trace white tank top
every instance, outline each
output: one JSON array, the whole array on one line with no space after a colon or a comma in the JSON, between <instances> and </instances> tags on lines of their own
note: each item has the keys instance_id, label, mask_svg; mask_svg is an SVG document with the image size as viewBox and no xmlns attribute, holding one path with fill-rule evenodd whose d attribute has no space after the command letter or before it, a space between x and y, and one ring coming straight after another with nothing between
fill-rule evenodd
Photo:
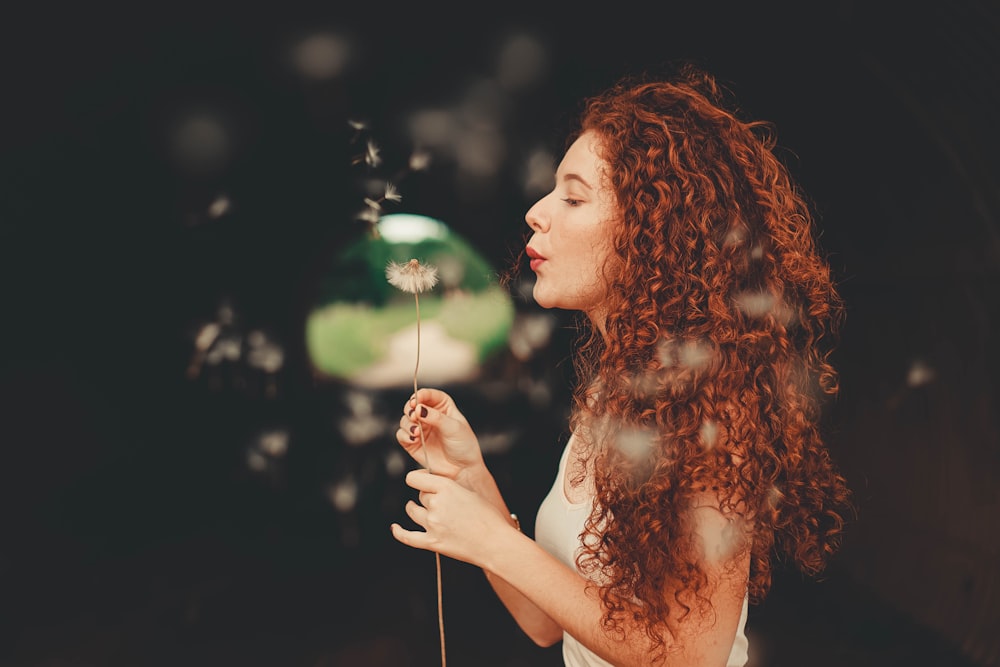
<instances>
[{"instance_id":1,"label":"white tank top","mask_svg":"<svg viewBox=\"0 0 1000 667\"><path fill-rule=\"evenodd\" d=\"M554 485L540 505L535 522L535 539L541 547L571 568L576 569L575 559L581 548L581 535L592 506L592 498L581 502L570 502L564 490L564 481L573 439L572 435L563 451ZM563 656L566 667L614 667L589 650L570 635L563 632ZM745 632L748 610L748 599L745 598L735 639L726 667L743 667L748 662L748 642Z\"/></svg>"}]
</instances>

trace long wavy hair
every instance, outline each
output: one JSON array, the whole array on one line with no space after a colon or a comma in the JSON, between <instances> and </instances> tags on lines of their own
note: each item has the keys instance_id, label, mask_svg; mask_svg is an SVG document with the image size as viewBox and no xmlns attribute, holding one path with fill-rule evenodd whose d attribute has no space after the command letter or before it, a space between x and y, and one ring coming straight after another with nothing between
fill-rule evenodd
<instances>
[{"instance_id":1,"label":"long wavy hair","mask_svg":"<svg viewBox=\"0 0 1000 667\"><path fill-rule=\"evenodd\" d=\"M769 122L740 120L715 78L692 66L685 66L667 80L626 79L586 101L571 141L584 131L595 131L621 219L613 234L604 330L582 325L575 352L576 383L570 427L585 444L579 461L594 470L595 508L586 525L578 566L598 584L608 629L622 631L624 621L641 622L655 647L664 648L663 632L672 630L671 614L711 611L708 575L693 536L690 507L707 490L714 493L735 527L728 555L750 556L749 597L760 602L770 587L774 557L792 562L809 575L820 573L840 544L851 493L830 459L821 430L821 408L838 390L838 377L829 359L845 312L827 261L819 250L809 204L775 153L775 134Z\"/></svg>"}]
</instances>

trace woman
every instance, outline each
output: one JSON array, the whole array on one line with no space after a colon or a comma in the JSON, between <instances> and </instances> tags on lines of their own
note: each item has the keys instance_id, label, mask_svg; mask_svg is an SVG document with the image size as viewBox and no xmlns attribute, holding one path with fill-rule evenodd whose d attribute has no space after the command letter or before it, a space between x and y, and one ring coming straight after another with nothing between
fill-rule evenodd
<instances>
[{"instance_id":1,"label":"woman","mask_svg":"<svg viewBox=\"0 0 1000 667\"><path fill-rule=\"evenodd\" d=\"M451 398L437 389L421 389L405 406L396 439L422 465L425 451L432 471L414 470L405 479L420 495L405 511L421 530L391 526L396 540L480 566L519 626L540 646L562 641L566 665L744 665L749 657L745 629L748 603L761 600L769 589L772 558L791 560L809 575L819 572L838 546L850 492L831 462L819 430L820 406L838 387L828 355L844 310L827 266L816 247L808 206L774 153L768 124L742 121L724 105L719 87L709 75L689 67L668 81L626 80L587 101L575 134L557 170L554 189L529 210L525 218L532 232L526 251L536 278L532 294L540 306L582 312L570 433L555 481L536 518L535 541L521 533L482 458L474 432Z\"/></svg>"}]
</instances>

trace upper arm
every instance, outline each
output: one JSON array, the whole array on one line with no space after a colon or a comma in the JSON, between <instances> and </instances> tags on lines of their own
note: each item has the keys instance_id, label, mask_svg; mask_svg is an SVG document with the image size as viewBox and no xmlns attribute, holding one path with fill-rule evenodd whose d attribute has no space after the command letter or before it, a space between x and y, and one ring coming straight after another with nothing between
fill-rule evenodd
<instances>
[{"instance_id":1,"label":"upper arm","mask_svg":"<svg viewBox=\"0 0 1000 667\"><path fill-rule=\"evenodd\" d=\"M707 578L706 585L700 594L706 597L709 604L702 613L696 604L691 604L691 613L680 613L672 624L673 640L691 664L725 665L732 649L741 618L748 585L750 564L749 529L745 521L733 514L723 512L715 495L710 492L698 498L689 512L693 539L690 546L696 552L691 555L697 560Z\"/></svg>"}]
</instances>

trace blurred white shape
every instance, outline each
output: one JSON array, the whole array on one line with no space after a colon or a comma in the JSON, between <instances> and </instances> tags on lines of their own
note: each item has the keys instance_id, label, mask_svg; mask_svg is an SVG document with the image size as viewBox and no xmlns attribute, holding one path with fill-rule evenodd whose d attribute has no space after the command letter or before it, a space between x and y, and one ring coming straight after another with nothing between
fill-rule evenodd
<instances>
[{"instance_id":1,"label":"blurred white shape","mask_svg":"<svg viewBox=\"0 0 1000 667\"><path fill-rule=\"evenodd\" d=\"M423 383L427 385L466 381L476 376L479 370L478 348L473 344L453 337L441 323L433 320L421 324L421 354L420 373ZM414 323L390 335L386 342L385 353L377 362L351 375L349 379L354 385L371 388L412 385L414 363L413 359L417 336L417 325Z\"/></svg>"},{"instance_id":2,"label":"blurred white shape","mask_svg":"<svg viewBox=\"0 0 1000 667\"><path fill-rule=\"evenodd\" d=\"M706 343L695 340L686 340L679 343L673 338L664 338L658 344L658 357L661 364L667 368L675 366L695 370L700 369L708 365L712 361L713 349Z\"/></svg>"},{"instance_id":3,"label":"blurred white shape","mask_svg":"<svg viewBox=\"0 0 1000 667\"><path fill-rule=\"evenodd\" d=\"M268 342L267 335L262 331L258 329L255 329L247 334L247 342L250 347L255 348L263 346Z\"/></svg>"},{"instance_id":4,"label":"blurred white shape","mask_svg":"<svg viewBox=\"0 0 1000 667\"><path fill-rule=\"evenodd\" d=\"M536 149L530 153L523 169L523 189L526 196L533 197L550 191L554 185L555 167L554 169L555 159L552 153L544 149Z\"/></svg>"},{"instance_id":5,"label":"blurred white shape","mask_svg":"<svg viewBox=\"0 0 1000 667\"><path fill-rule=\"evenodd\" d=\"M712 449L716 444L718 437L718 427L717 423L711 420L706 420L699 429L699 433L702 445L705 449Z\"/></svg>"},{"instance_id":6,"label":"blurred white shape","mask_svg":"<svg viewBox=\"0 0 1000 667\"><path fill-rule=\"evenodd\" d=\"M234 362L239 360L242 352L242 340L240 336L228 336L219 339L212 351L221 355L223 359Z\"/></svg>"},{"instance_id":7,"label":"blurred white shape","mask_svg":"<svg viewBox=\"0 0 1000 667\"><path fill-rule=\"evenodd\" d=\"M728 521L724 526L720 526L720 515L718 509L711 507L700 507L695 513L695 521L698 526L694 529L703 539L706 559L712 563L723 563L732 558L740 544L740 524L732 520Z\"/></svg>"},{"instance_id":8,"label":"blurred white shape","mask_svg":"<svg viewBox=\"0 0 1000 667\"><path fill-rule=\"evenodd\" d=\"M784 495L777 486L772 486L767 492L766 501L771 510L777 510Z\"/></svg>"},{"instance_id":9,"label":"blurred white shape","mask_svg":"<svg viewBox=\"0 0 1000 667\"><path fill-rule=\"evenodd\" d=\"M617 432L614 443L618 450L635 463L640 463L647 460L653 449L656 441L655 432L648 429L638 428L623 428Z\"/></svg>"},{"instance_id":10,"label":"blurred white shape","mask_svg":"<svg viewBox=\"0 0 1000 667\"><path fill-rule=\"evenodd\" d=\"M526 88L538 83L547 75L549 67L549 59L547 49L541 41L532 35L521 33L508 37L500 50L497 67L497 77L500 85L509 90L518 90Z\"/></svg>"},{"instance_id":11,"label":"blurred white shape","mask_svg":"<svg viewBox=\"0 0 1000 667\"><path fill-rule=\"evenodd\" d=\"M506 140L500 131L492 127L482 127L462 133L455 147L455 157L461 170L477 176L493 176L498 172L506 154Z\"/></svg>"},{"instance_id":12,"label":"blurred white shape","mask_svg":"<svg viewBox=\"0 0 1000 667\"><path fill-rule=\"evenodd\" d=\"M446 110L423 110L415 113L411 116L408 122L410 133L417 145L436 148L450 153L457 133L458 124L453 112Z\"/></svg>"},{"instance_id":13,"label":"blurred white shape","mask_svg":"<svg viewBox=\"0 0 1000 667\"><path fill-rule=\"evenodd\" d=\"M208 216L211 218L216 219L226 214L231 208L231 200L226 194L220 194L211 202L208 208Z\"/></svg>"},{"instance_id":14,"label":"blurred white shape","mask_svg":"<svg viewBox=\"0 0 1000 667\"><path fill-rule=\"evenodd\" d=\"M202 326L195 338L195 346L197 350L202 351L208 350L217 338L220 332L221 328L219 324L215 322L211 322Z\"/></svg>"},{"instance_id":15,"label":"blurred white shape","mask_svg":"<svg viewBox=\"0 0 1000 667\"><path fill-rule=\"evenodd\" d=\"M460 286L465 278L465 265L462 259L453 255L447 255L438 258L436 266L441 283L443 288L454 288Z\"/></svg>"},{"instance_id":16,"label":"blurred white shape","mask_svg":"<svg viewBox=\"0 0 1000 667\"><path fill-rule=\"evenodd\" d=\"M549 313L532 313L528 314L519 314L515 319L508 337L508 343L512 353L518 359L522 361L528 360L539 350L549 344L557 321L556 317Z\"/></svg>"},{"instance_id":17,"label":"blurred white shape","mask_svg":"<svg viewBox=\"0 0 1000 667\"><path fill-rule=\"evenodd\" d=\"M292 48L292 62L299 73L307 78L320 81L336 78L342 74L350 61L352 53L351 43L345 37L329 32L320 32L305 37L296 43Z\"/></svg>"},{"instance_id":18,"label":"blurred white shape","mask_svg":"<svg viewBox=\"0 0 1000 667\"><path fill-rule=\"evenodd\" d=\"M394 477L399 477L403 475L406 469L406 458L402 452L398 449L390 449L385 456L385 470L388 475Z\"/></svg>"},{"instance_id":19,"label":"blurred white shape","mask_svg":"<svg viewBox=\"0 0 1000 667\"><path fill-rule=\"evenodd\" d=\"M246 464L249 469L255 472L262 472L268 469L271 464L270 460L262 453L256 449L250 448L246 454Z\"/></svg>"},{"instance_id":20,"label":"blurred white shape","mask_svg":"<svg viewBox=\"0 0 1000 667\"><path fill-rule=\"evenodd\" d=\"M480 448L484 454L497 454L504 453L510 450L514 442L514 434L510 432L488 432L480 434L479 438Z\"/></svg>"},{"instance_id":21,"label":"blurred white shape","mask_svg":"<svg viewBox=\"0 0 1000 667\"><path fill-rule=\"evenodd\" d=\"M478 79L466 88L457 111L461 126L474 130L496 130L502 123L504 117L510 105L510 101L504 91L491 79Z\"/></svg>"},{"instance_id":22,"label":"blurred white shape","mask_svg":"<svg viewBox=\"0 0 1000 667\"><path fill-rule=\"evenodd\" d=\"M409 168L414 171L421 171L425 169L430 165L432 157L430 152L426 150L420 149L412 153L409 160Z\"/></svg>"},{"instance_id":23,"label":"blurred white shape","mask_svg":"<svg viewBox=\"0 0 1000 667\"><path fill-rule=\"evenodd\" d=\"M703 342L694 340L687 340L680 346L679 353L679 359L681 364L689 368L696 369L702 368L709 364L712 358L713 352L712 348L707 344Z\"/></svg>"},{"instance_id":24,"label":"blurred white shape","mask_svg":"<svg viewBox=\"0 0 1000 667\"><path fill-rule=\"evenodd\" d=\"M217 310L217 320L222 326L230 325L235 321L235 311L231 304L227 301L223 301L219 306Z\"/></svg>"},{"instance_id":25,"label":"blurred white shape","mask_svg":"<svg viewBox=\"0 0 1000 667\"><path fill-rule=\"evenodd\" d=\"M380 236L389 243L414 243L426 240L445 239L448 235L448 229L446 225L436 219L420 215L400 213L383 216L378 223L378 231Z\"/></svg>"},{"instance_id":26,"label":"blurred white shape","mask_svg":"<svg viewBox=\"0 0 1000 667\"><path fill-rule=\"evenodd\" d=\"M251 348L247 356L247 360L248 364L265 372L270 373L275 373L283 367L284 359L284 352L282 347L276 343L269 342Z\"/></svg>"},{"instance_id":27,"label":"blurred white shape","mask_svg":"<svg viewBox=\"0 0 1000 667\"><path fill-rule=\"evenodd\" d=\"M371 393L350 389L344 393L344 400L353 415L360 416L366 416L374 414L375 410L375 400Z\"/></svg>"},{"instance_id":28,"label":"blurred white shape","mask_svg":"<svg viewBox=\"0 0 1000 667\"><path fill-rule=\"evenodd\" d=\"M750 255L751 258L757 260L761 259L763 256L763 246L759 245L755 245L751 248Z\"/></svg>"},{"instance_id":29,"label":"blurred white shape","mask_svg":"<svg viewBox=\"0 0 1000 667\"><path fill-rule=\"evenodd\" d=\"M263 432L259 435L257 444L259 451L269 456L279 458L284 456L287 452L289 440L289 434L286 430L278 429Z\"/></svg>"},{"instance_id":30,"label":"blurred white shape","mask_svg":"<svg viewBox=\"0 0 1000 667\"><path fill-rule=\"evenodd\" d=\"M327 495L332 505L339 511L344 513L349 512L355 508L357 503L359 490L357 482L351 478L346 478L328 486Z\"/></svg>"},{"instance_id":31,"label":"blurred white shape","mask_svg":"<svg viewBox=\"0 0 1000 667\"><path fill-rule=\"evenodd\" d=\"M739 245L745 242L747 237L747 231L742 227L734 227L728 231L723 242L723 247L729 247Z\"/></svg>"},{"instance_id":32,"label":"blurred white shape","mask_svg":"<svg viewBox=\"0 0 1000 667\"><path fill-rule=\"evenodd\" d=\"M196 171L202 171L220 166L228 157L231 146L231 138L223 122L217 117L206 112L191 114L179 120L170 136L170 152L181 167Z\"/></svg>"},{"instance_id":33,"label":"blurred white shape","mask_svg":"<svg viewBox=\"0 0 1000 667\"><path fill-rule=\"evenodd\" d=\"M936 376L935 370L922 360L918 359L912 362L907 375L907 382L908 386L914 388L926 385L933 381Z\"/></svg>"},{"instance_id":34,"label":"blurred white shape","mask_svg":"<svg viewBox=\"0 0 1000 667\"><path fill-rule=\"evenodd\" d=\"M529 377L523 377L518 380L518 387L535 409L540 410L547 408L551 404L553 396L553 390L551 384L547 381L543 379L536 379Z\"/></svg>"},{"instance_id":35,"label":"blurred white shape","mask_svg":"<svg viewBox=\"0 0 1000 667\"><path fill-rule=\"evenodd\" d=\"M767 291L759 290L748 290L736 295L735 299L738 308L746 314L752 317L761 317L767 314L773 310L777 302L775 295Z\"/></svg>"},{"instance_id":36,"label":"blurred white shape","mask_svg":"<svg viewBox=\"0 0 1000 667\"><path fill-rule=\"evenodd\" d=\"M341 420L339 425L341 434L347 443L352 446L358 446L370 442L387 431L387 422L383 419L373 415L354 415Z\"/></svg>"}]
</instances>

